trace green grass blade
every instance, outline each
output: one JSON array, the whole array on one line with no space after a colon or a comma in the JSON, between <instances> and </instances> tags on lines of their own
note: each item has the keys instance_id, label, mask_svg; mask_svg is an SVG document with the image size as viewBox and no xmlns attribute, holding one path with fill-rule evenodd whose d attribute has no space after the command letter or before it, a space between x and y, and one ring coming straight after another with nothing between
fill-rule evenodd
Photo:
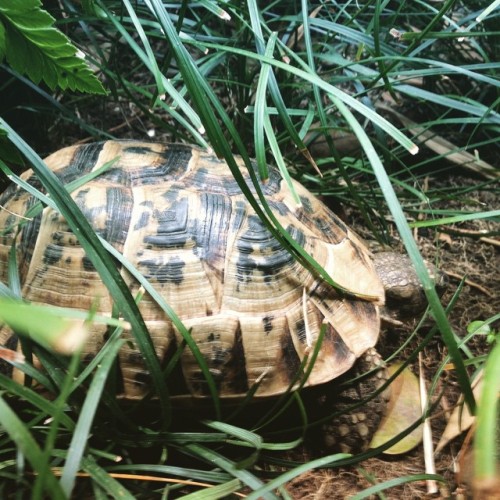
<instances>
[{"instance_id":1,"label":"green grass blade","mask_svg":"<svg viewBox=\"0 0 500 500\"><path fill-rule=\"evenodd\" d=\"M29 388L18 383L2 374L0 374L0 386L10 394L18 397L23 401L27 402L43 412L46 416L53 416L59 410L54 402L41 395ZM65 428L69 431L73 431L75 426L74 422L67 414L62 413L60 417L60 421Z\"/></svg>"},{"instance_id":2,"label":"green grass blade","mask_svg":"<svg viewBox=\"0 0 500 500\"><path fill-rule=\"evenodd\" d=\"M129 492L121 483L109 475L110 474L98 465L93 458L89 458L83 457L81 463L82 469L89 474L92 481L98 484L107 494L106 498L112 497L111 498L127 500L134 500L136 497Z\"/></svg>"},{"instance_id":3,"label":"green grass blade","mask_svg":"<svg viewBox=\"0 0 500 500\"><path fill-rule=\"evenodd\" d=\"M223 498L227 498L230 494L236 492L242 488L242 483L238 479L234 479L225 483L215 486L208 487L202 490L187 495L181 496L182 500L214 500Z\"/></svg>"},{"instance_id":4,"label":"green grass blade","mask_svg":"<svg viewBox=\"0 0 500 500\"><path fill-rule=\"evenodd\" d=\"M499 426L500 428L498 395L500 391L500 343L497 336L497 342L489 354L484 367L484 376L483 387L481 397L481 403L478 407L476 427L476 432L474 442L474 464L475 480L480 484L485 481L498 480L498 467L500 460L499 458L498 439L493 439L492 436L499 436Z\"/></svg>"},{"instance_id":5,"label":"green grass blade","mask_svg":"<svg viewBox=\"0 0 500 500\"><path fill-rule=\"evenodd\" d=\"M264 488L263 482L253 474L246 470L239 469L234 463L221 455L220 454L200 445L192 443L186 446L186 450L194 455L199 457L204 460L221 468L227 472L232 476L254 490ZM271 490L267 490L260 496L267 500L277 500L277 496L268 492Z\"/></svg>"},{"instance_id":6,"label":"green grass blade","mask_svg":"<svg viewBox=\"0 0 500 500\"><path fill-rule=\"evenodd\" d=\"M399 477L382 483L377 484L351 497L351 500L362 500L378 493L382 493L391 488L417 481L437 481L444 482L444 478L442 476L435 474L417 474L415 475Z\"/></svg>"},{"instance_id":7,"label":"green grass blade","mask_svg":"<svg viewBox=\"0 0 500 500\"><path fill-rule=\"evenodd\" d=\"M349 457L351 455L339 453L337 454L327 456L307 462L280 475L266 484L266 485L256 489L246 497L249 500L257 500L260 498L265 498L265 495L274 490L284 485L288 482L300 475L314 469L335 464L336 461Z\"/></svg>"},{"instance_id":8,"label":"green grass blade","mask_svg":"<svg viewBox=\"0 0 500 500\"><path fill-rule=\"evenodd\" d=\"M79 416L68 451L68 455L62 473L60 483L63 490L69 498L76 482L76 475L81 466L81 462L85 449L87 445L92 425L100 398L110 370L120 349L125 341L117 337L113 342L107 345L107 354L103 359L99 367L96 371L82 407Z\"/></svg>"},{"instance_id":9,"label":"green grass blade","mask_svg":"<svg viewBox=\"0 0 500 500\"><path fill-rule=\"evenodd\" d=\"M20 420L12 409L11 409L0 395L0 422L5 430L16 444L19 450L22 452L38 475L42 477L45 490L50 497L55 500L66 500L66 496L55 477L48 464L42 451L24 423Z\"/></svg>"}]
</instances>

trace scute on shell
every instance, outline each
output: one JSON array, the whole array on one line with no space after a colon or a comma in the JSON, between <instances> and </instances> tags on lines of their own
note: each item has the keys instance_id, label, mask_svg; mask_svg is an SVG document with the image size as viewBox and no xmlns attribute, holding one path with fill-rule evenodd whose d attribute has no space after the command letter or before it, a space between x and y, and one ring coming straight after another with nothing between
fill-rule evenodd
<instances>
[{"instance_id":1,"label":"scute on shell","mask_svg":"<svg viewBox=\"0 0 500 500\"><path fill-rule=\"evenodd\" d=\"M191 146L127 141L111 141L62 149L45 159L64 185L116 158L112 168L73 192L72 196L97 231L147 277L191 331L217 383L221 397L240 397L259 381L258 396L281 394L294 379L304 357L313 352L322 324L326 323L326 333L307 385L327 382L347 371L361 354L376 344L379 331L378 306L383 303L384 293L369 254L355 234L300 184L294 184L303 202L299 208L273 168L269 180L261 186L281 225L307 250L338 284L353 293L342 297L336 290L296 262L288 252L282 248L246 202L227 165L209 153ZM112 301L107 290L63 218L49 208L23 228L16 243L25 300L88 310L98 296L100 312L109 313ZM6 281L6 264L15 229L4 231L18 222L12 213L23 215L33 202L32 197L16 188L9 188L0 199L0 280ZM166 360L183 340L159 306L147 294L139 304L160 360ZM130 398L141 397L149 388L140 357L129 342L120 352L120 366L124 379L124 395ZM207 396L206 383L192 354L186 348L180 360L187 395ZM85 350L88 356L97 352L103 343L104 330L96 325ZM7 327L0 328L0 344L5 344L12 334ZM121 271L134 294L139 286L126 271ZM23 175L23 179L34 179L31 170ZM246 169L241 159L237 159L247 180Z\"/></svg>"}]
</instances>

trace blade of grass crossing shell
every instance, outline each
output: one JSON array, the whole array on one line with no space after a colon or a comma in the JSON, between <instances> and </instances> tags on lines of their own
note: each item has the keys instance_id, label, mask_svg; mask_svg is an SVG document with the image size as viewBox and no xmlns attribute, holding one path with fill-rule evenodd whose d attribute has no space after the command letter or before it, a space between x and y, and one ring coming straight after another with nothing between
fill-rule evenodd
<instances>
[{"instance_id":1,"label":"blade of grass crossing shell","mask_svg":"<svg viewBox=\"0 0 500 500\"><path fill-rule=\"evenodd\" d=\"M296 372L295 376L291 381L286 391L283 392L266 414L263 415L257 422L254 428L259 428L273 421L286 411L289 406L293 403L293 399L288 397L292 390L299 391L303 388L309 377L315 365L316 360L321 348L326 330L326 324L322 324L320 331L312 352L310 355L306 355L301 361L300 367ZM298 387L295 390L294 388L298 381L299 383Z\"/></svg>"},{"instance_id":2,"label":"blade of grass crossing shell","mask_svg":"<svg viewBox=\"0 0 500 500\"><path fill-rule=\"evenodd\" d=\"M15 443L17 447L30 463L36 473L44 478L44 484L45 490L49 497L55 500L66 500L66 496L60 486L49 465L43 453L24 422L20 420L10 406L6 402L0 395L0 422L3 428Z\"/></svg>"},{"instance_id":3,"label":"blade of grass crossing shell","mask_svg":"<svg viewBox=\"0 0 500 500\"><path fill-rule=\"evenodd\" d=\"M474 398L468 376L453 333L445 312L441 304L433 283L415 242L389 178L386 173L371 142L361 126L343 103L331 94L330 98L344 116L357 135L368 159L372 163L373 169L399 232L409 256L421 281L425 293L430 305L444 341L448 347L449 353L454 363L459 383L468 406L473 411L475 407Z\"/></svg>"},{"instance_id":4,"label":"blade of grass crossing shell","mask_svg":"<svg viewBox=\"0 0 500 500\"><path fill-rule=\"evenodd\" d=\"M176 32L161 3L157 0L149 0L148 4L159 20L176 53L178 64L185 77L185 83L189 90L192 98L197 104L197 108L212 144L217 154L225 158L231 170L243 193L257 214L273 234L290 252L296 259L309 269L318 274L332 286L341 292L348 292L333 281L327 272L306 252L297 244L286 230L281 226L266 202L253 168L249 164L249 159L238 135L223 108L207 82L197 73L197 69L189 54L184 47ZM209 105L211 101L219 115L238 146L247 165L249 174L264 210L261 207L248 187L234 159L232 152L213 111ZM369 295L363 295L368 299L375 298ZM193 87L193 82L197 83Z\"/></svg>"},{"instance_id":5,"label":"blade of grass crossing shell","mask_svg":"<svg viewBox=\"0 0 500 500\"><path fill-rule=\"evenodd\" d=\"M75 482L77 473L81 466L81 460L88 442L91 426L94 419L98 404L111 367L120 349L125 341L117 337L106 346L107 352L100 365L96 371L82 407L79 416L68 451L68 453L60 480L61 486L66 495L70 498Z\"/></svg>"},{"instance_id":6,"label":"blade of grass crossing shell","mask_svg":"<svg viewBox=\"0 0 500 500\"><path fill-rule=\"evenodd\" d=\"M163 379L160 364L146 326L142 317L129 290L111 257L104 248L90 224L55 175L50 171L39 157L15 132L4 120L0 117L0 127L7 131L9 139L23 154L29 161L40 180L50 194L71 229L78 238L80 243L108 289L113 299L131 325L131 332L142 354L160 402L164 425L167 426L170 420L170 409L166 385Z\"/></svg>"}]
</instances>

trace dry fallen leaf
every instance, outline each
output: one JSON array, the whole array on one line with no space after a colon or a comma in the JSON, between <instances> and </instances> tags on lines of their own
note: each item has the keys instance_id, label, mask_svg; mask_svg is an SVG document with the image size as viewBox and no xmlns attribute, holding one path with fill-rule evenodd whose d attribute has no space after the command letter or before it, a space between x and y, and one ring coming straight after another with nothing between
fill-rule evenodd
<instances>
[{"instance_id":1,"label":"dry fallen leaf","mask_svg":"<svg viewBox=\"0 0 500 500\"><path fill-rule=\"evenodd\" d=\"M406 367L391 384L391 396L387 412L382 421L370 445L373 448L380 446L403 431L421 417L419 382L416 376ZM390 448L384 452L390 454L400 454L408 452L422 441L422 426L419 426L408 435ZM397 371L401 366L396 364L389 367L388 370L391 375Z\"/></svg>"},{"instance_id":2,"label":"dry fallen leaf","mask_svg":"<svg viewBox=\"0 0 500 500\"><path fill-rule=\"evenodd\" d=\"M467 405L465 405L463 397L462 396L454 409L449 419L446 427L436 448L436 454L440 451L450 442L472 426L475 420L475 416L471 415ZM472 384L473 392L476 401L479 401L482 385L482 371Z\"/></svg>"}]
</instances>

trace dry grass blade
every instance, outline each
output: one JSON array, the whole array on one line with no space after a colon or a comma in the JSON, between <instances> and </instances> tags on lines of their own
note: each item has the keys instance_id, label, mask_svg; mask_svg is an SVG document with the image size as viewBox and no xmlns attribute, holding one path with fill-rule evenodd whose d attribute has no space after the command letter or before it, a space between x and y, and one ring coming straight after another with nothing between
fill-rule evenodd
<instances>
[{"instance_id":1,"label":"dry grass blade","mask_svg":"<svg viewBox=\"0 0 500 500\"><path fill-rule=\"evenodd\" d=\"M471 154L466 151L461 151L459 146L454 144L430 130L423 127L386 105L378 104L377 107L386 111L394 116L421 142L427 147L436 153L461 167L480 175L485 178L490 179L495 179L500 177L500 170Z\"/></svg>"}]
</instances>

